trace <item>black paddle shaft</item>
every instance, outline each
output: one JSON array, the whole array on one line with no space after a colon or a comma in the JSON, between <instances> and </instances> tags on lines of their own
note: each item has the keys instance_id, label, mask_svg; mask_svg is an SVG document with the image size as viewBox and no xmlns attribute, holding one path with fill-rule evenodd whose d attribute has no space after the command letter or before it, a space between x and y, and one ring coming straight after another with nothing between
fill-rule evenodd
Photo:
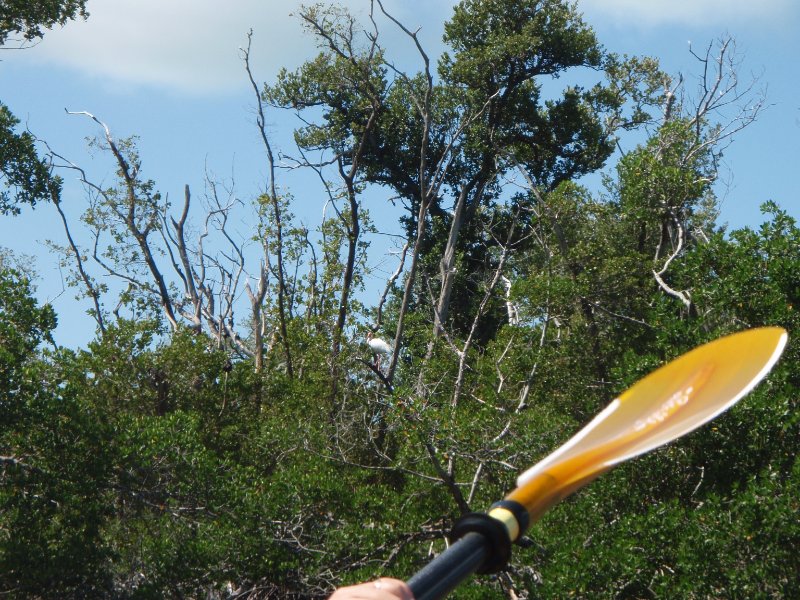
<instances>
[{"instance_id":1,"label":"black paddle shaft","mask_svg":"<svg viewBox=\"0 0 800 600\"><path fill-rule=\"evenodd\" d=\"M426 566L414 575L408 582L416 600L438 600L443 598L472 573L497 573L507 566L511 553L512 539L504 522L491 515L498 509L510 517L516 526L515 540L528 527L529 517L526 509L518 503L504 500L493 505L489 513L470 513L461 517L454 527L450 537L455 542Z\"/></svg>"},{"instance_id":2,"label":"black paddle shaft","mask_svg":"<svg viewBox=\"0 0 800 600\"><path fill-rule=\"evenodd\" d=\"M488 541L481 533L472 532L465 535L418 572L407 582L413 593L415 600L439 600L443 598L459 584L482 566L490 552L490 545Z\"/></svg>"}]
</instances>

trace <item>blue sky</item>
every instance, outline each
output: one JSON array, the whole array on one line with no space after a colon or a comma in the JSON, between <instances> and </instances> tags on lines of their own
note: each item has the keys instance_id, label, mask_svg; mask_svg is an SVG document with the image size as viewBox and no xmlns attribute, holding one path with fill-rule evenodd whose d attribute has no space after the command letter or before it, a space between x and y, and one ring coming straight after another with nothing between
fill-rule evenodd
<instances>
[{"instance_id":1,"label":"blue sky","mask_svg":"<svg viewBox=\"0 0 800 600\"><path fill-rule=\"evenodd\" d=\"M86 139L101 133L89 119L65 114L65 110L91 112L108 124L116 137L139 135L144 175L155 180L160 190L179 200L185 183L200 193L206 171L235 180L237 194L248 199L264 188L265 161L254 124L254 98L238 55L250 27L254 30L252 65L258 80L271 81L280 66L295 67L315 53L314 45L291 14L300 3L295 0L232 0L222 3L205 0L88 0L89 19L49 33L39 45L23 51L3 50L0 56L0 98L37 135L74 162L86 168L97 182L111 182L114 166L101 154L87 150ZM604 45L613 52L658 56L665 70L692 78L698 70L687 43L700 50L720 35L733 35L742 58L739 74L744 81L755 75L766 92L768 107L754 124L739 134L726 153L718 192L722 200L720 221L733 228L761 223L759 205L770 198L800 219L800 202L795 183L800 157L800 4L792 0L581 0L578 5ZM69 346L85 344L93 335L93 323L83 314L88 305L75 303L73 290L63 291L63 273L44 245L45 238L64 243L56 211L45 205L16 217L0 219L0 245L35 257L40 300L52 301L61 319L56 341ZM441 50L440 34L453 2L391 0L386 6L411 28L421 27L422 41L433 56ZM325 197L306 178L282 174L280 182L295 194L294 212L311 229L320 223ZM267 116L275 145L292 155L290 114L272 113ZM379 289L395 266L384 238L384 249L371 256L373 289ZM415 69L415 55L402 36L391 32L385 41L400 64ZM380 230L395 233L397 214L377 197L371 211ZM86 203L79 187L68 181L65 209L76 219ZM349 0L343 3L365 15L369 0Z\"/></svg>"}]
</instances>

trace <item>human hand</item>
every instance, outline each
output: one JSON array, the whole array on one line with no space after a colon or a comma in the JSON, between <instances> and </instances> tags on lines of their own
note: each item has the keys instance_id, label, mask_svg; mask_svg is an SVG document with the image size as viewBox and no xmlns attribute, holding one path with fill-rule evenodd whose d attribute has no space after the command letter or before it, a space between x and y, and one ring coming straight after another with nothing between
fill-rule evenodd
<instances>
[{"instance_id":1,"label":"human hand","mask_svg":"<svg viewBox=\"0 0 800 600\"><path fill-rule=\"evenodd\" d=\"M405 583L397 579L385 578L381 578L376 581L364 583L357 585L338 589L328 600L414 600L411 590Z\"/></svg>"}]
</instances>

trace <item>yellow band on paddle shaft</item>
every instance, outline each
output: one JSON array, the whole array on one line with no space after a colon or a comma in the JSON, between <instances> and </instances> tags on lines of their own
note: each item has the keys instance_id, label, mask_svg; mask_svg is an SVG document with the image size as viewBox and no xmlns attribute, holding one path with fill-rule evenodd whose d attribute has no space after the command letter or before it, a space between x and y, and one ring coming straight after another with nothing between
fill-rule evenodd
<instances>
[{"instance_id":1,"label":"yellow band on paddle shaft","mask_svg":"<svg viewBox=\"0 0 800 600\"><path fill-rule=\"evenodd\" d=\"M505 527L509 537L509 541L515 542L520 534L520 527L516 516L508 509L501 507L495 507L488 512L488 515L496 520L500 521Z\"/></svg>"}]
</instances>

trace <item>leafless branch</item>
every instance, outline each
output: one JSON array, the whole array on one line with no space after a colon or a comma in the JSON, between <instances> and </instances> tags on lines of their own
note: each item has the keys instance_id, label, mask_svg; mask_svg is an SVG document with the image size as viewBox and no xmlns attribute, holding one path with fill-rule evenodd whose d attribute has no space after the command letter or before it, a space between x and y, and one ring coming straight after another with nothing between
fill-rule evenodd
<instances>
[{"instance_id":1,"label":"leafless branch","mask_svg":"<svg viewBox=\"0 0 800 600\"><path fill-rule=\"evenodd\" d=\"M507 232L507 238L504 244L500 244L502 251L497 263L492 279L485 290L484 295L474 317L467 337L460 351L459 358L458 373L455 381L452 402L453 407L457 405L461 394L464 380L466 362L479 322L483 318L486 308L494 293L495 288L503 275L503 271L513 240L519 215L518 209Z\"/></svg>"},{"instance_id":2,"label":"leafless branch","mask_svg":"<svg viewBox=\"0 0 800 600\"><path fill-rule=\"evenodd\" d=\"M376 325L380 326L382 319L382 308L391 289L397 279L403 270L406 257L409 247L409 243L406 241L400 253L400 260L397 269L395 270L387 281L386 285L377 305Z\"/></svg>"},{"instance_id":3,"label":"leafless branch","mask_svg":"<svg viewBox=\"0 0 800 600\"><path fill-rule=\"evenodd\" d=\"M293 378L293 361L290 342L288 338L287 317L287 291L284 264L283 216L276 188L275 163L271 144L266 132L266 122L264 110L264 103L257 84L253 76L250 64L250 52L253 33L251 29L247 36L248 40L247 48L242 50L242 55L247 75L256 96L257 116L256 121L262 142L266 152L269 176L268 185L268 194L272 208L275 231L275 248L278 290L278 317L282 344L288 378ZM262 341L259 337L256 342L257 371L263 365L263 354ZM254 317L261 318L260 306L256 307L251 301ZM265 288L263 280L265 271L262 267L259 285ZM251 294L251 300L257 297Z\"/></svg>"}]
</instances>

